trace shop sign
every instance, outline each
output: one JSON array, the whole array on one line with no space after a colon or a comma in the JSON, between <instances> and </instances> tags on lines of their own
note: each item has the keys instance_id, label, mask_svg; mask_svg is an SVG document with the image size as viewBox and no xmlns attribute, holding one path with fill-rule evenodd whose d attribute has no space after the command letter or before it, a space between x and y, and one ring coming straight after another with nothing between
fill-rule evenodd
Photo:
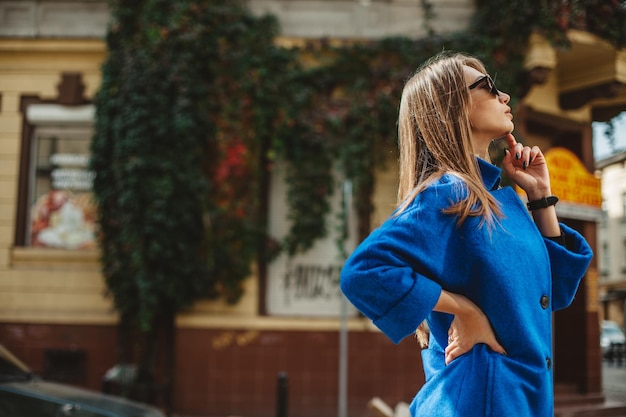
<instances>
[{"instance_id":1,"label":"shop sign","mask_svg":"<svg viewBox=\"0 0 626 417\"><path fill-rule=\"evenodd\" d=\"M557 212L560 216L575 219L597 221L601 219L601 210L602 200L600 179L589 173L581 161L573 152L561 147L556 147L548 150L544 155L550 171L551 188L553 195L560 197L557 206Z\"/></svg>"}]
</instances>

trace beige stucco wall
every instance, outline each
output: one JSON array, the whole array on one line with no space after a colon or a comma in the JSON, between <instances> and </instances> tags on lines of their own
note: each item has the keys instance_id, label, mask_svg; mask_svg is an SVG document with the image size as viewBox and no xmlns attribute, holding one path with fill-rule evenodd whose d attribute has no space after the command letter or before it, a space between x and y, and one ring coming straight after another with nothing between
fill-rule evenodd
<instances>
[{"instance_id":1,"label":"beige stucco wall","mask_svg":"<svg viewBox=\"0 0 626 417\"><path fill-rule=\"evenodd\" d=\"M417 0L248 0L247 3L252 12L258 15L270 13L279 19L283 36L309 38L378 38L386 36L405 36L417 38L427 35L427 25L437 33L453 32L464 29L469 23L474 11L474 2L470 0L432 0L428 2L432 7L432 19L425 21L423 1Z\"/></svg>"},{"instance_id":2,"label":"beige stucco wall","mask_svg":"<svg viewBox=\"0 0 626 417\"><path fill-rule=\"evenodd\" d=\"M107 323L116 320L109 301L103 297L105 287L99 271L98 254L93 252L70 253L63 251L13 247L16 213L18 175L23 117L20 111L20 96L34 95L44 99L53 99L57 97L56 87L63 71L82 71L87 96L92 98L100 82L100 65L105 55L104 45L100 41L12 40L0 40L0 93L2 97L0 116L0 320L18 322L76 322Z\"/></svg>"},{"instance_id":3,"label":"beige stucco wall","mask_svg":"<svg viewBox=\"0 0 626 417\"><path fill-rule=\"evenodd\" d=\"M100 67L106 53L103 42L96 40L38 40L0 39L0 92L1 96L0 119L0 322L96 324L114 324L117 319L111 299L106 296L106 287L100 271L99 251L73 251L13 246L16 215L18 176L23 116L20 110L20 97L27 95L53 100L58 96L57 87L63 71L77 71L82 73L85 86L85 97L92 99L100 84ZM334 330L340 328L339 320L332 318L309 319L259 316L259 283L255 273L245 283L245 296L236 306L229 305L222 301L201 301L179 316L179 326L204 328L229 327L252 329L305 329ZM370 321L354 318L348 325L353 329L371 329ZM378 192L383 195L389 190L383 183ZM394 182L390 179L383 182Z\"/></svg>"},{"instance_id":4,"label":"beige stucco wall","mask_svg":"<svg viewBox=\"0 0 626 417\"><path fill-rule=\"evenodd\" d=\"M98 251L72 251L27 247L13 248L16 215L18 176L23 117L20 108L20 97L27 95L53 100L58 96L57 87L63 71L82 72L86 98L93 99L100 83L100 67L106 55L105 44L98 40L48 40L0 39L0 89L1 99L0 124L0 322L76 323L111 324L117 320L111 301L105 294L106 288L101 272ZM182 323L199 326L213 326L226 323L241 323L256 317L258 292L256 279L250 278L244 299L236 306L229 306L222 302L201 302L181 318Z\"/></svg>"},{"instance_id":5,"label":"beige stucco wall","mask_svg":"<svg viewBox=\"0 0 626 417\"><path fill-rule=\"evenodd\" d=\"M367 39L402 35L416 38L424 36L428 27L438 33L462 30L467 26L474 11L474 2L470 0L432 0L428 2L432 7L432 17L425 22L423 0L248 0L246 3L251 12L258 15L271 14L278 18L283 36L294 38L316 38ZM30 0L10 1L0 0L0 36L17 37L83 37L94 38L103 36L108 22L107 2L103 0Z\"/></svg>"},{"instance_id":6,"label":"beige stucco wall","mask_svg":"<svg viewBox=\"0 0 626 417\"><path fill-rule=\"evenodd\" d=\"M100 83L100 66L105 56L104 37L109 16L106 0L30 0L10 1L0 0L0 283L0 322L114 323L116 319L110 299L106 298L97 252L74 252L28 248L13 248L16 212L19 161L23 116L19 108L21 95L36 95L43 99L54 99L58 94L56 89L63 71L81 71L86 88L85 96L92 99ZM281 28L282 42L297 42L307 38L359 39L398 35L420 37L426 33L422 2L414 0L248 0L248 7L257 15L272 13L278 18ZM259 284L255 274L246 283L246 294L238 305L230 306L222 302L201 301L178 319L181 326L210 327L228 325L250 328L305 328L336 329L340 325L336 319L321 319L308 320L258 316ZM474 9L473 0L432 0L434 16L429 23L431 28L438 32L461 30L467 25ZM376 187L374 225L379 225L394 207L397 176L392 160L390 170L380 173ZM351 327L370 329L369 321L356 319L350 322Z\"/></svg>"},{"instance_id":7,"label":"beige stucco wall","mask_svg":"<svg viewBox=\"0 0 626 417\"><path fill-rule=\"evenodd\" d=\"M577 30L569 30L568 35L570 42L569 48L560 50L555 49L547 40L536 34L531 36L525 62L526 69L537 67L549 68L550 72L545 83L534 85L524 98L523 102L527 107L544 114L573 122L587 124L592 122L592 111L594 106L599 107L626 102L626 89L622 89L621 93L616 97L608 98L595 98L579 108L574 110L563 110L559 104L559 94L586 87L600 85L607 82L616 81L626 84L626 50L617 50L607 42L590 33Z\"/></svg>"}]
</instances>

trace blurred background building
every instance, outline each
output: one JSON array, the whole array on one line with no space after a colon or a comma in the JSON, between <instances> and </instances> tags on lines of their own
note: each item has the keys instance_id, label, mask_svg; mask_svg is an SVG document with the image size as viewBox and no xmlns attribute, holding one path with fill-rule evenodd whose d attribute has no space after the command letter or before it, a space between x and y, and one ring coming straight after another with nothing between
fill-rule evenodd
<instances>
[{"instance_id":1,"label":"blurred background building","mask_svg":"<svg viewBox=\"0 0 626 417\"><path fill-rule=\"evenodd\" d=\"M601 305L601 315L603 319L617 322L623 329L626 295L626 151L621 151L597 161L596 168L601 172L603 205L602 218L598 230L598 252L600 277L599 284L599 290Z\"/></svg>"},{"instance_id":2,"label":"blurred background building","mask_svg":"<svg viewBox=\"0 0 626 417\"><path fill-rule=\"evenodd\" d=\"M116 364L117 317L106 294L93 233L95 211L87 199L91 175L87 168L94 117L93 99L100 83L100 66L106 55L104 37L108 20L107 2L92 0L0 1L0 341L45 377L101 390L103 375ZM222 302L200 302L178 318L175 406L180 415L275 415L277 375L288 374L290 414L296 417L328 417L337 415L342 299L337 292L338 263L332 236L305 255L291 260L279 259L269 267L265 281L253 274L246 282L245 296L235 307ZM591 122L605 121L626 110L626 54L591 33L571 29L569 50L557 50L539 36L533 37L524 63L529 87L516 114L516 129L530 143L539 145L565 169L554 168L563 185L554 192L562 199L557 207L562 220L583 233L595 250L599 244L595 228L601 217L599 182L595 181ZM555 376L558 408L565 409L573 404L603 404L598 325L600 318L614 315L624 287L624 187L610 201L619 218L607 220L623 235L612 240L622 249L618 257L611 252L609 275L604 280L605 264L592 263L572 307L555 315ZM283 43L303 39L366 39L397 35L419 38L426 35L423 10L418 0L325 0L311 1L249 0L248 5L256 14L273 13L281 22ZM348 307L348 407L350 416L367 415L367 402L376 395L390 404L409 400L423 383L418 344L409 338L395 347L366 320ZM473 1L467 0L431 1L435 14L429 26L439 33L460 30L469 23L475 11ZM388 171L377 173L375 208L369 228L377 227L388 215L395 202L397 174L392 163ZM283 183L279 174L271 188L270 228L279 233L286 227ZM286 274L307 275L317 287L286 288L282 280ZM624 158L600 166L606 174L619 167L623 176L613 184L623 184Z\"/></svg>"}]
</instances>

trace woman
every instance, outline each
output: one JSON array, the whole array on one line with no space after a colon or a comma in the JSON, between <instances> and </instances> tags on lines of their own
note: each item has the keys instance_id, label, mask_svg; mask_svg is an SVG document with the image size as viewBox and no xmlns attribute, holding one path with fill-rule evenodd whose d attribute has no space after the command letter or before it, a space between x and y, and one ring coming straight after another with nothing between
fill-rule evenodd
<instances>
[{"instance_id":1,"label":"woman","mask_svg":"<svg viewBox=\"0 0 626 417\"><path fill-rule=\"evenodd\" d=\"M424 64L405 85L399 111L400 181L398 196L399 206L395 213L356 249L342 270L341 288L350 301L396 344L411 333L425 320L430 331L427 348L422 351L426 382L410 405L413 416L493 416L540 417L553 415L552 357L552 311L564 308L571 303L592 256L590 248L582 236L557 220L546 162L540 148L519 145L511 133L514 127L509 105L510 96L498 90L479 60L462 54L440 54ZM528 208L511 187L500 187L500 169L486 161L489 142L504 137L509 144L502 165L509 178L528 195Z\"/></svg>"}]
</instances>

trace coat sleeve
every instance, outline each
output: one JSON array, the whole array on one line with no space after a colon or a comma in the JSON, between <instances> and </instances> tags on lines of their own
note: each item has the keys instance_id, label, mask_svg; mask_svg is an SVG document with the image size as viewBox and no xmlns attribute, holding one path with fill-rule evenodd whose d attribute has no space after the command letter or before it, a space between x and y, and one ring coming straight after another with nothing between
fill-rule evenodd
<instances>
[{"instance_id":1,"label":"coat sleeve","mask_svg":"<svg viewBox=\"0 0 626 417\"><path fill-rule=\"evenodd\" d=\"M548 239L544 239L550 257L552 278L553 294L553 310L559 310L568 307L572 302L577 291L580 282L587 270L593 255L592 250L582 235L573 229L563 224L559 224L564 234L567 245L561 245Z\"/></svg>"},{"instance_id":2,"label":"coat sleeve","mask_svg":"<svg viewBox=\"0 0 626 417\"><path fill-rule=\"evenodd\" d=\"M410 334L414 333L419 324L428 316L438 301L441 291L441 285L427 277L429 266L424 263L423 259L433 259L431 246L423 241L427 239L419 232L398 217L387 221L358 246L343 267L340 280L340 288L352 304L375 324L388 338L397 343Z\"/></svg>"}]
</instances>

